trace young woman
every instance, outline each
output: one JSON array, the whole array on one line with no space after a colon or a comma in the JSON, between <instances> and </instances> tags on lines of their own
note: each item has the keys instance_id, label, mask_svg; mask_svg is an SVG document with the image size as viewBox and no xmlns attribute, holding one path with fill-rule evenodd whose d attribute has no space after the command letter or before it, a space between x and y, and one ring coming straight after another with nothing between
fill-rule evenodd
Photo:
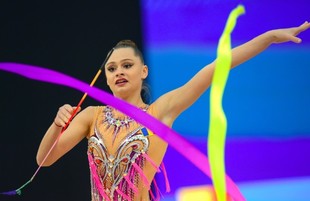
<instances>
[{"instance_id":1,"label":"young woman","mask_svg":"<svg viewBox=\"0 0 310 201\"><path fill-rule=\"evenodd\" d=\"M92 106L86 108L77 115L63 134L45 162L45 166L51 165L71 149L84 138L88 138L88 155L91 174L91 190L92 200L138 200L148 201L154 197L149 191L151 183L157 170L161 163L168 144L155 135L148 133L144 127L129 117L109 106ZM215 66L215 61L201 69L192 79L182 86L165 94L149 105L144 102L141 95L141 91L143 87L143 81L148 75L148 68L145 64L141 53L134 43L126 40L118 43L115 47L105 66L105 73L108 85L115 96L137 107L153 116L168 126L172 126L173 122L179 115L196 101L199 97L210 85ZM231 69L248 60L261 52L274 43L281 43L291 41L299 44L302 40L295 36L308 29L310 24L306 22L298 27L272 30L264 33L244 44L233 49ZM71 115L75 108L67 104L59 108L58 112L53 122L47 131L40 145L37 155L37 162L40 164Z\"/></svg>"}]
</instances>

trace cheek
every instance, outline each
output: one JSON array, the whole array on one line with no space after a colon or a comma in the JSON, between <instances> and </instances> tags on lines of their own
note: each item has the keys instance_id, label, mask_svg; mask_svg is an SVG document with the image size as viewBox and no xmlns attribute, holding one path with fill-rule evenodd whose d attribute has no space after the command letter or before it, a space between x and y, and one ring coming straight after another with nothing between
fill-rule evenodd
<instances>
[{"instance_id":1,"label":"cheek","mask_svg":"<svg viewBox=\"0 0 310 201\"><path fill-rule=\"evenodd\" d=\"M106 73L106 77L105 75L107 84L109 87L111 83L111 76L108 76Z\"/></svg>"}]
</instances>

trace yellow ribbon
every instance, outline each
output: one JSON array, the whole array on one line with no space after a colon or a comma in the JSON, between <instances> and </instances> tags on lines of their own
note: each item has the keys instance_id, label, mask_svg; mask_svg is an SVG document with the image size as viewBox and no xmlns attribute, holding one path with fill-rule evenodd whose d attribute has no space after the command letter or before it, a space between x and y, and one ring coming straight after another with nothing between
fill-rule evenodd
<instances>
[{"instance_id":1,"label":"yellow ribbon","mask_svg":"<svg viewBox=\"0 0 310 201\"><path fill-rule=\"evenodd\" d=\"M235 26L238 16L245 12L244 6L240 5L233 10L230 14L228 19L223 33L219 41L217 52L217 56L216 65L213 77L211 90L210 95L210 118L208 144L208 152L210 164L212 179L218 201L226 201L226 193L225 170L224 156L225 142L227 127L227 120L224 112L222 106L222 100L223 94L231 65L232 56L231 47L231 42L230 35L232 31Z\"/></svg>"}]
</instances>

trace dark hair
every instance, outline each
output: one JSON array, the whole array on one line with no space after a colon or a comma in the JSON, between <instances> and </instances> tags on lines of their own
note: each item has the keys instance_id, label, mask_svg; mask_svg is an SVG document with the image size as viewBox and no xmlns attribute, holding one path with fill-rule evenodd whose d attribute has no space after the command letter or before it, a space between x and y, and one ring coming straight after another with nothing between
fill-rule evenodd
<instances>
[{"instance_id":1,"label":"dark hair","mask_svg":"<svg viewBox=\"0 0 310 201\"><path fill-rule=\"evenodd\" d=\"M114 49L125 48L132 48L134 51L135 55L139 57L140 58L142 63L144 64L144 61L143 56L141 52L135 43L131 40L122 40L120 41L115 45Z\"/></svg>"},{"instance_id":2,"label":"dark hair","mask_svg":"<svg viewBox=\"0 0 310 201\"><path fill-rule=\"evenodd\" d=\"M147 81L143 81L142 86L142 88L140 94L144 103L149 104L150 104L152 100L151 99L151 95L150 91L149 86L146 82Z\"/></svg>"}]
</instances>

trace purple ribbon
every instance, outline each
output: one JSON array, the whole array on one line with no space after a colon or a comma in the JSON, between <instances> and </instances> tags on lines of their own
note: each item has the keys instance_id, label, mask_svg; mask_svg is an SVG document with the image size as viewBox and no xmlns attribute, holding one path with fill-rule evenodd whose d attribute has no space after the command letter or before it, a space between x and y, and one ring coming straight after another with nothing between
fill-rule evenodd
<instances>
[{"instance_id":1,"label":"purple ribbon","mask_svg":"<svg viewBox=\"0 0 310 201\"><path fill-rule=\"evenodd\" d=\"M155 133L186 158L205 174L211 178L210 168L208 158L179 134L150 115L140 110L134 106L107 93L95 87L91 87L87 84L64 74L51 70L29 65L14 63L0 63L0 70L2 70L21 75L30 79L71 87L87 94L93 98L103 103L111 106L119 110L125 114L131 117ZM227 193L237 201L245 201L245 199L233 181L226 174Z\"/></svg>"}]
</instances>

